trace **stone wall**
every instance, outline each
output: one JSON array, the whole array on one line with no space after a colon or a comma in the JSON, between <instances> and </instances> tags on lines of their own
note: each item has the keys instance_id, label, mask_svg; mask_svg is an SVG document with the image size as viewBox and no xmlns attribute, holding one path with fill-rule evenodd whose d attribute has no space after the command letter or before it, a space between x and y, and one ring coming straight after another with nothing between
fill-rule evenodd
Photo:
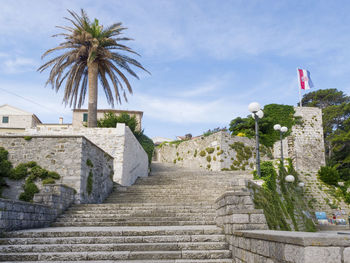
<instances>
[{"instance_id":1,"label":"stone wall","mask_svg":"<svg viewBox=\"0 0 350 263\"><path fill-rule=\"evenodd\" d=\"M322 119L322 110L314 107L295 107L295 116L301 116L301 125L295 125L292 129L291 135L283 140L284 157L292 159L295 168L299 174L299 179L305 183L304 192L308 200L313 200L313 206L315 211L322 211L327 212L328 215L332 215L338 209L333 209L332 206L336 205L346 212L346 214L350 213L350 207L346 203L335 201L334 197L327 193L329 187L317 179L317 172L320 168L320 167L325 165L325 152ZM274 158L280 158L280 142L276 142L274 146Z\"/></svg>"},{"instance_id":2,"label":"stone wall","mask_svg":"<svg viewBox=\"0 0 350 263\"><path fill-rule=\"evenodd\" d=\"M218 226L223 227L226 236L228 241L235 230L263 229L268 229L265 216L262 209L255 209L254 206L251 194L250 192L244 192L228 191L222 195L217 199L215 203L216 209L216 222Z\"/></svg>"},{"instance_id":3,"label":"stone wall","mask_svg":"<svg viewBox=\"0 0 350 263\"><path fill-rule=\"evenodd\" d=\"M15 166L21 163L32 161L36 162L45 169L59 173L61 177L57 182L64 184L76 190L76 194L75 203L100 203L106 198L112 189L113 185L112 179L110 178L113 171L113 158L97 146L82 136L46 136L34 135L30 137L16 136L12 136L0 136L0 147L4 147L9 153L9 160ZM92 175L92 191L88 194L87 183L91 171ZM88 165L88 158L94 167Z\"/></svg>"},{"instance_id":4,"label":"stone wall","mask_svg":"<svg viewBox=\"0 0 350 263\"><path fill-rule=\"evenodd\" d=\"M233 258L236 263L250 262L263 263L283 262L288 263L313 263L317 262L328 263L350 263L350 240L348 235L339 235L335 232L331 233L288 232L280 231L253 230L251 231L234 231L231 240L230 246L232 250Z\"/></svg>"},{"instance_id":5,"label":"stone wall","mask_svg":"<svg viewBox=\"0 0 350 263\"><path fill-rule=\"evenodd\" d=\"M43 193L34 195L34 203L3 199L0 198L0 232L22 229L44 227L49 226L55 219L55 218L74 202L74 189L61 185L46 185Z\"/></svg>"},{"instance_id":6,"label":"stone wall","mask_svg":"<svg viewBox=\"0 0 350 263\"><path fill-rule=\"evenodd\" d=\"M325 156L323 132L322 119L322 110L314 107L295 107L295 116L301 117L301 125L296 125L292 127L291 135L283 140L284 156L292 159L296 170L305 173L315 174L321 166L325 166ZM276 142L274 146L274 158L280 158L280 142Z\"/></svg>"},{"instance_id":7,"label":"stone wall","mask_svg":"<svg viewBox=\"0 0 350 263\"><path fill-rule=\"evenodd\" d=\"M30 135L34 134L39 135L77 135L84 136L114 158L114 165L113 163L114 170L113 181L126 186L133 184L137 177L143 177L148 176L148 158L146 153L128 127L122 123L118 123L116 128L88 128L82 127L83 128L64 127L38 127L35 129L28 129L26 133Z\"/></svg>"},{"instance_id":8,"label":"stone wall","mask_svg":"<svg viewBox=\"0 0 350 263\"><path fill-rule=\"evenodd\" d=\"M156 153L156 159L161 162L168 163L175 163L180 166L197 169L199 168L217 171L226 170L251 170L255 169L255 140L244 137L232 136L225 132L218 132L206 137L203 136L179 143L180 144L170 143L166 143L157 148ZM240 143L244 145L246 150L240 151L235 150L235 143ZM268 159L266 152L261 153L263 161ZM201 152L206 155L201 156ZM208 152L212 149L212 153Z\"/></svg>"}]
</instances>

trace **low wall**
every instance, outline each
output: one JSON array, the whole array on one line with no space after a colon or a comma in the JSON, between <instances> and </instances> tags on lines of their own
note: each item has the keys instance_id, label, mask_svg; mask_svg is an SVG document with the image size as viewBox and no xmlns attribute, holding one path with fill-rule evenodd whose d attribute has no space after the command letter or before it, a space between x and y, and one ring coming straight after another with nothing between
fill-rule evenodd
<instances>
[{"instance_id":1,"label":"low wall","mask_svg":"<svg viewBox=\"0 0 350 263\"><path fill-rule=\"evenodd\" d=\"M350 235L340 235L335 232L331 233L319 233L297 232L282 231L260 230L253 230L251 231L235 231L232 236L231 242L233 258L238 262L272 262L299 263L313 263L317 262L328 263L350 263Z\"/></svg>"},{"instance_id":2,"label":"low wall","mask_svg":"<svg viewBox=\"0 0 350 263\"><path fill-rule=\"evenodd\" d=\"M114 162L113 167L114 171L113 180L121 185L128 186L134 183L137 177L143 177L148 176L148 159L147 155L129 128L122 123L118 123L116 128L87 128L83 127L79 128L67 127L50 127L46 126L42 127L38 127L35 129L27 129L25 134L32 135L30 134L43 135L77 135L84 136L114 158Z\"/></svg>"},{"instance_id":3,"label":"low wall","mask_svg":"<svg viewBox=\"0 0 350 263\"><path fill-rule=\"evenodd\" d=\"M46 227L55 220L55 218L74 202L74 189L61 185L46 185L44 188L44 193L34 195L34 203L4 199L0 198L0 232L31 228Z\"/></svg>"},{"instance_id":4,"label":"low wall","mask_svg":"<svg viewBox=\"0 0 350 263\"><path fill-rule=\"evenodd\" d=\"M214 171L229 170L251 170L255 169L255 140L246 137L232 136L226 132L218 132L211 135L198 137L178 144L172 143L166 143L160 146L156 150L156 159L161 162L168 163L174 163L180 166L197 169L201 168ZM262 146L265 150L261 152L262 160L267 160L269 158L267 153L268 149ZM243 146L243 148L238 147L237 143Z\"/></svg>"},{"instance_id":5,"label":"low wall","mask_svg":"<svg viewBox=\"0 0 350 263\"><path fill-rule=\"evenodd\" d=\"M75 203L101 203L108 195L113 187L113 182L111 178L113 170L113 158L83 136L55 136L33 135L29 137L9 135L10 136L0 136L0 147L4 147L9 153L8 157L14 166L24 162L35 161L39 165L44 168L51 171L55 171L60 174L61 178L55 182L64 184L76 190Z\"/></svg>"},{"instance_id":6,"label":"low wall","mask_svg":"<svg viewBox=\"0 0 350 263\"><path fill-rule=\"evenodd\" d=\"M218 198L215 203L216 209L216 222L218 226L223 227L226 236L228 241L230 242L230 237L235 230L262 229L268 229L265 217L262 209L255 209L253 204L252 197L250 192L240 192L230 191L225 193Z\"/></svg>"},{"instance_id":7,"label":"low wall","mask_svg":"<svg viewBox=\"0 0 350 263\"><path fill-rule=\"evenodd\" d=\"M121 167L121 171L117 172L117 176L119 174L123 175L119 179L116 175L115 181L118 181L121 185L126 186L130 186L135 182L138 177L148 177L148 157L146 153L143 148L128 127L122 124L118 124L117 129L117 133L124 134L123 149L123 156L121 164L123 164L119 166L119 170Z\"/></svg>"}]
</instances>

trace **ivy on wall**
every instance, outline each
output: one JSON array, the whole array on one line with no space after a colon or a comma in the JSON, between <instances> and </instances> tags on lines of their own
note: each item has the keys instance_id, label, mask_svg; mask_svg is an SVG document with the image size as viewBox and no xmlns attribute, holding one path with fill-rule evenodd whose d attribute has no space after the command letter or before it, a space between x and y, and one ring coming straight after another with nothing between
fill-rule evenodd
<instances>
[{"instance_id":1,"label":"ivy on wall","mask_svg":"<svg viewBox=\"0 0 350 263\"><path fill-rule=\"evenodd\" d=\"M291 160L288 160L289 164L286 169L280 165L278 174L272 162L262 162L261 167L261 177L264 181L262 188L252 184L248 185L254 194L254 201L256 209L263 209L269 229L290 231L292 230L313 232L317 230L311 218L306 215L310 209L307 204L302 189L298 185L299 182L298 175L293 166ZM285 178L287 174L292 174L295 178L294 183L286 183Z\"/></svg>"}]
</instances>

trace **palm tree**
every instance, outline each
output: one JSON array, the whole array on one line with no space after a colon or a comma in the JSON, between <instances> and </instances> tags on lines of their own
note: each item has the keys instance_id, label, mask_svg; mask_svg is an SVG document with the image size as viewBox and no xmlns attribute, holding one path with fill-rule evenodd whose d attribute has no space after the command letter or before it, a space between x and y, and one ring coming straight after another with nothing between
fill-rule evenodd
<instances>
[{"instance_id":1,"label":"palm tree","mask_svg":"<svg viewBox=\"0 0 350 263\"><path fill-rule=\"evenodd\" d=\"M121 26L121 23L116 23L104 29L97 19L91 23L85 11L81 8L81 16L71 10L67 10L73 18L64 18L72 23L73 26L57 26L66 31L53 36L63 36L65 41L58 46L48 50L42 55L42 58L54 52L64 50L64 53L50 60L41 66L38 71L42 72L52 66L46 85L51 84L52 88L58 91L65 82L65 86L63 102L71 106L81 108L84 102L88 84L88 127L97 127L97 108L98 78L102 86L109 104L114 108L114 101L121 104L121 91L126 102L127 100L125 88L132 94L132 88L128 80L122 70L127 72L138 79L137 74L129 67L132 65L148 72L139 62L123 54L124 52L139 55L128 47L119 42L131 40L132 39L120 36L126 28Z\"/></svg>"}]
</instances>

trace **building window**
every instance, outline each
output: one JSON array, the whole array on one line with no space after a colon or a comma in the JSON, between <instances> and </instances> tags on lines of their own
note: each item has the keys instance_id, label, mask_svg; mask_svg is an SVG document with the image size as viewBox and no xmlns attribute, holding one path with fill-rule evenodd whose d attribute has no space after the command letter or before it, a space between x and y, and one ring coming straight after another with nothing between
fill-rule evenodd
<instances>
[{"instance_id":1,"label":"building window","mask_svg":"<svg viewBox=\"0 0 350 263\"><path fill-rule=\"evenodd\" d=\"M9 123L9 117L7 116L3 116L2 121L2 123Z\"/></svg>"},{"instance_id":2,"label":"building window","mask_svg":"<svg viewBox=\"0 0 350 263\"><path fill-rule=\"evenodd\" d=\"M88 113L83 113L83 122L87 122L88 120Z\"/></svg>"}]
</instances>

